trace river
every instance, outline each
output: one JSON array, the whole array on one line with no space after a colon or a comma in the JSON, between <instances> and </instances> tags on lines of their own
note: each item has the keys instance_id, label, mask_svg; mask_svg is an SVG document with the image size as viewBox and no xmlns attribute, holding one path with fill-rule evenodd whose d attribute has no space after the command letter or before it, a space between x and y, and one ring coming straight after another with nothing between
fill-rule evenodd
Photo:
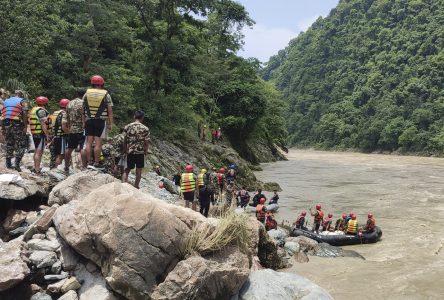
<instances>
[{"instance_id":1,"label":"river","mask_svg":"<svg viewBox=\"0 0 444 300\"><path fill-rule=\"evenodd\" d=\"M301 264L293 262L293 267L285 271L295 272L310 279L325 289L336 299L444 299L444 159L433 158L347 153L292 150L287 156L289 160L270 164L263 164L263 171L256 174L261 180L278 182L283 190L280 194L280 209L277 215L279 220L294 220L300 211L307 210L316 203L321 203L325 212L333 212L335 219L344 213L352 211L356 213L360 224L365 224L367 212L372 212L383 231L382 241L376 244L343 247L360 252L367 260L352 258L326 258L310 257L309 263Z\"/></svg>"}]
</instances>

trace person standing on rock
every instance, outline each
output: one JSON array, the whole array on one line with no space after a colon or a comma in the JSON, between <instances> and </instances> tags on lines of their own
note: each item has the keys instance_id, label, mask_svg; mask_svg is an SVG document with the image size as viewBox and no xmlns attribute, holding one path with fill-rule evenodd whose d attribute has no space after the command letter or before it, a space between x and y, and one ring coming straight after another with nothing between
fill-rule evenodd
<instances>
[{"instance_id":1,"label":"person standing on rock","mask_svg":"<svg viewBox=\"0 0 444 300\"><path fill-rule=\"evenodd\" d=\"M204 187L206 182L206 176L207 170L203 168L202 167L200 174L198 176L198 188L200 189Z\"/></svg>"},{"instance_id":2,"label":"person standing on rock","mask_svg":"<svg viewBox=\"0 0 444 300\"><path fill-rule=\"evenodd\" d=\"M191 201L192 205L192 209L197 212L197 207L195 201L195 194L197 190L198 192L198 187L196 177L193 173L193 166L191 165L187 165L185 169L185 174L184 172L181 176L181 190L183 197L185 201L185 207L189 208L190 204Z\"/></svg>"},{"instance_id":3,"label":"person standing on rock","mask_svg":"<svg viewBox=\"0 0 444 300\"><path fill-rule=\"evenodd\" d=\"M264 223L265 221L266 213L266 209L265 205L266 199L264 198L260 198L259 203L256 207L256 217L259 222Z\"/></svg>"},{"instance_id":4,"label":"person standing on rock","mask_svg":"<svg viewBox=\"0 0 444 300\"><path fill-rule=\"evenodd\" d=\"M305 228L305 223L306 211L303 211L298 217L294 223L292 224L298 229L302 229L307 230L306 226Z\"/></svg>"},{"instance_id":5,"label":"person standing on rock","mask_svg":"<svg viewBox=\"0 0 444 300\"><path fill-rule=\"evenodd\" d=\"M203 187L199 189L199 197L200 209L200 213L206 217L208 217L209 207L210 207L210 203L214 202L214 192L210 187L208 182L206 182Z\"/></svg>"},{"instance_id":6,"label":"person standing on rock","mask_svg":"<svg viewBox=\"0 0 444 300\"><path fill-rule=\"evenodd\" d=\"M49 128L50 123L48 123L49 113L46 109L49 101L47 97L43 96L36 97L36 104L38 105L32 108L29 114L29 122L32 136L35 147L34 158L34 166L32 172L36 174L41 174L41 162L43 153L47 142L50 143L52 139Z\"/></svg>"},{"instance_id":7,"label":"person standing on rock","mask_svg":"<svg viewBox=\"0 0 444 300\"><path fill-rule=\"evenodd\" d=\"M244 185L241 190L238 193L236 199L237 197L238 206L239 204L241 208L245 208L248 204L250 200L250 196Z\"/></svg>"},{"instance_id":8,"label":"person standing on rock","mask_svg":"<svg viewBox=\"0 0 444 300\"><path fill-rule=\"evenodd\" d=\"M6 145L6 168L12 169L12 159L15 153L15 169L20 172L21 170L20 163L26 151L28 140L26 133L27 131L27 108L25 99L22 91L17 90L15 96L4 100L3 106L1 110L2 129L2 133L5 139Z\"/></svg>"},{"instance_id":9,"label":"person standing on rock","mask_svg":"<svg viewBox=\"0 0 444 300\"><path fill-rule=\"evenodd\" d=\"M217 180L219 192L218 190L219 197L217 198L221 201L222 201L222 197L224 188L225 180L225 170L224 168L220 168L219 172L217 174Z\"/></svg>"},{"instance_id":10,"label":"person standing on rock","mask_svg":"<svg viewBox=\"0 0 444 300\"><path fill-rule=\"evenodd\" d=\"M69 172L69 168L71 163L72 152L77 149L80 153L83 168L87 168L87 163L85 150L83 149L85 141L85 139L82 119L83 113L83 101L82 99L85 93L85 89L79 89L77 93L77 97L71 101L69 103L66 109L66 114L64 114L64 118L62 119L62 123L64 127L68 132L67 141L68 139L67 148L65 155L65 172Z\"/></svg>"},{"instance_id":11,"label":"person standing on rock","mask_svg":"<svg viewBox=\"0 0 444 300\"><path fill-rule=\"evenodd\" d=\"M91 76L91 82L92 88L87 90L83 98L83 107L84 113L82 114L86 138L86 156L88 164L92 164L91 159L92 155L92 151L94 151L94 163L92 167L98 169L103 169L100 160L102 149L102 142L106 135L106 131L111 131L113 123L113 103L110 94L104 88L105 81L102 77L98 75ZM93 143L96 143L93 150Z\"/></svg>"},{"instance_id":12,"label":"person standing on rock","mask_svg":"<svg viewBox=\"0 0 444 300\"><path fill-rule=\"evenodd\" d=\"M319 233L319 229L321 224L323 221L324 213L321 209L321 205L320 204L316 204L316 210L313 212L311 208L310 209L311 216L315 217L314 218L312 230L314 232Z\"/></svg>"},{"instance_id":13,"label":"person standing on rock","mask_svg":"<svg viewBox=\"0 0 444 300\"><path fill-rule=\"evenodd\" d=\"M150 133L149 128L142 124L145 114L142 110L137 110L134 115L134 122L131 123L125 126L124 131L124 151L127 157L127 166L122 177L122 182L128 182L128 175L132 169L136 168L136 177L134 186L139 189L139 186L142 174L142 171L145 165L145 157L147 154L149 145L150 137Z\"/></svg>"},{"instance_id":14,"label":"person standing on rock","mask_svg":"<svg viewBox=\"0 0 444 300\"><path fill-rule=\"evenodd\" d=\"M61 164L65 156L66 144L66 135L68 132L67 126L63 126L63 119L66 118L66 109L70 101L67 99L61 99L59 102L59 106L60 110L55 111L51 116L51 127L53 139L50 148L50 169L55 168Z\"/></svg>"},{"instance_id":15,"label":"person standing on rock","mask_svg":"<svg viewBox=\"0 0 444 300\"><path fill-rule=\"evenodd\" d=\"M172 180L177 189L177 190L180 196L181 194L181 176L180 167L179 169L175 175L173 176Z\"/></svg>"}]
</instances>

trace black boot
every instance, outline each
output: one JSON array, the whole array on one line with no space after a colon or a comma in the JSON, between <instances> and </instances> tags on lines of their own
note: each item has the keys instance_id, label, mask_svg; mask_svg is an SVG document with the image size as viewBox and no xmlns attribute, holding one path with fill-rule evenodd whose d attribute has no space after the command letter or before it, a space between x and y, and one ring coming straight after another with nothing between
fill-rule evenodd
<instances>
[{"instance_id":1,"label":"black boot","mask_svg":"<svg viewBox=\"0 0 444 300\"><path fill-rule=\"evenodd\" d=\"M12 165L11 158L6 158L6 168L9 169L13 169Z\"/></svg>"},{"instance_id":2,"label":"black boot","mask_svg":"<svg viewBox=\"0 0 444 300\"><path fill-rule=\"evenodd\" d=\"M15 165L14 169L19 172L20 172L22 171L20 167L20 165L21 159L17 158L15 160Z\"/></svg>"}]
</instances>

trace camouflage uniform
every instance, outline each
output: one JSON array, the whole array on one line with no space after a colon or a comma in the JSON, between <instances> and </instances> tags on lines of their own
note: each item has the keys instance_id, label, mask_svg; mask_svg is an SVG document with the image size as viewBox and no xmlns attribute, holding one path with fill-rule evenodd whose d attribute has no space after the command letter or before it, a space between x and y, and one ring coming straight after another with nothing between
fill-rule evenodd
<instances>
[{"instance_id":1,"label":"camouflage uniform","mask_svg":"<svg viewBox=\"0 0 444 300\"><path fill-rule=\"evenodd\" d=\"M70 130L70 134L82 134L84 130L83 127L82 119L83 109L83 100L78 98L70 101L70 102L66 110L67 113L63 115L62 123L68 123L68 126Z\"/></svg>"},{"instance_id":2,"label":"camouflage uniform","mask_svg":"<svg viewBox=\"0 0 444 300\"><path fill-rule=\"evenodd\" d=\"M107 143L102 146L103 163L104 171L104 172L116 177L120 175L116 174L115 173L115 163L113 154L114 150L113 144Z\"/></svg>"},{"instance_id":3,"label":"camouflage uniform","mask_svg":"<svg viewBox=\"0 0 444 300\"><path fill-rule=\"evenodd\" d=\"M11 124L4 126L5 130L4 135L5 133L6 147L6 158L13 158L15 153L15 159L21 160L27 150L29 140L27 136L24 132L24 123L11 122Z\"/></svg>"},{"instance_id":4,"label":"camouflage uniform","mask_svg":"<svg viewBox=\"0 0 444 300\"><path fill-rule=\"evenodd\" d=\"M124 137L125 137L123 133L117 135L111 139L112 151L111 155L112 154L115 158L120 158L122 155L124 151L123 152L124 142Z\"/></svg>"},{"instance_id":5,"label":"camouflage uniform","mask_svg":"<svg viewBox=\"0 0 444 300\"><path fill-rule=\"evenodd\" d=\"M144 149L144 145L145 141L150 141L150 131L146 126L139 122L134 122L125 126L124 131L125 136L127 143L127 154L143 154L145 153Z\"/></svg>"}]
</instances>

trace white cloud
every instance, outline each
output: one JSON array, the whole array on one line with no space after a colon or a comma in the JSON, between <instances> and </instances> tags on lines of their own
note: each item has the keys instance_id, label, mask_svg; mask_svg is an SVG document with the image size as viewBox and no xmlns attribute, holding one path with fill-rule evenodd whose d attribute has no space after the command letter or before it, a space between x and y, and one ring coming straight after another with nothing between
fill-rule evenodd
<instances>
[{"instance_id":1,"label":"white cloud","mask_svg":"<svg viewBox=\"0 0 444 300\"><path fill-rule=\"evenodd\" d=\"M248 28L244 30L245 37L244 42L245 42L244 49L239 52L240 55L244 57L255 57L263 62L267 61L273 55L277 54L278 51L285 48L288 44L290 40L296 37L299 34L287 28L269 28L260 24L256 24L252 29Z\"/></svg>"}]
</instances>

